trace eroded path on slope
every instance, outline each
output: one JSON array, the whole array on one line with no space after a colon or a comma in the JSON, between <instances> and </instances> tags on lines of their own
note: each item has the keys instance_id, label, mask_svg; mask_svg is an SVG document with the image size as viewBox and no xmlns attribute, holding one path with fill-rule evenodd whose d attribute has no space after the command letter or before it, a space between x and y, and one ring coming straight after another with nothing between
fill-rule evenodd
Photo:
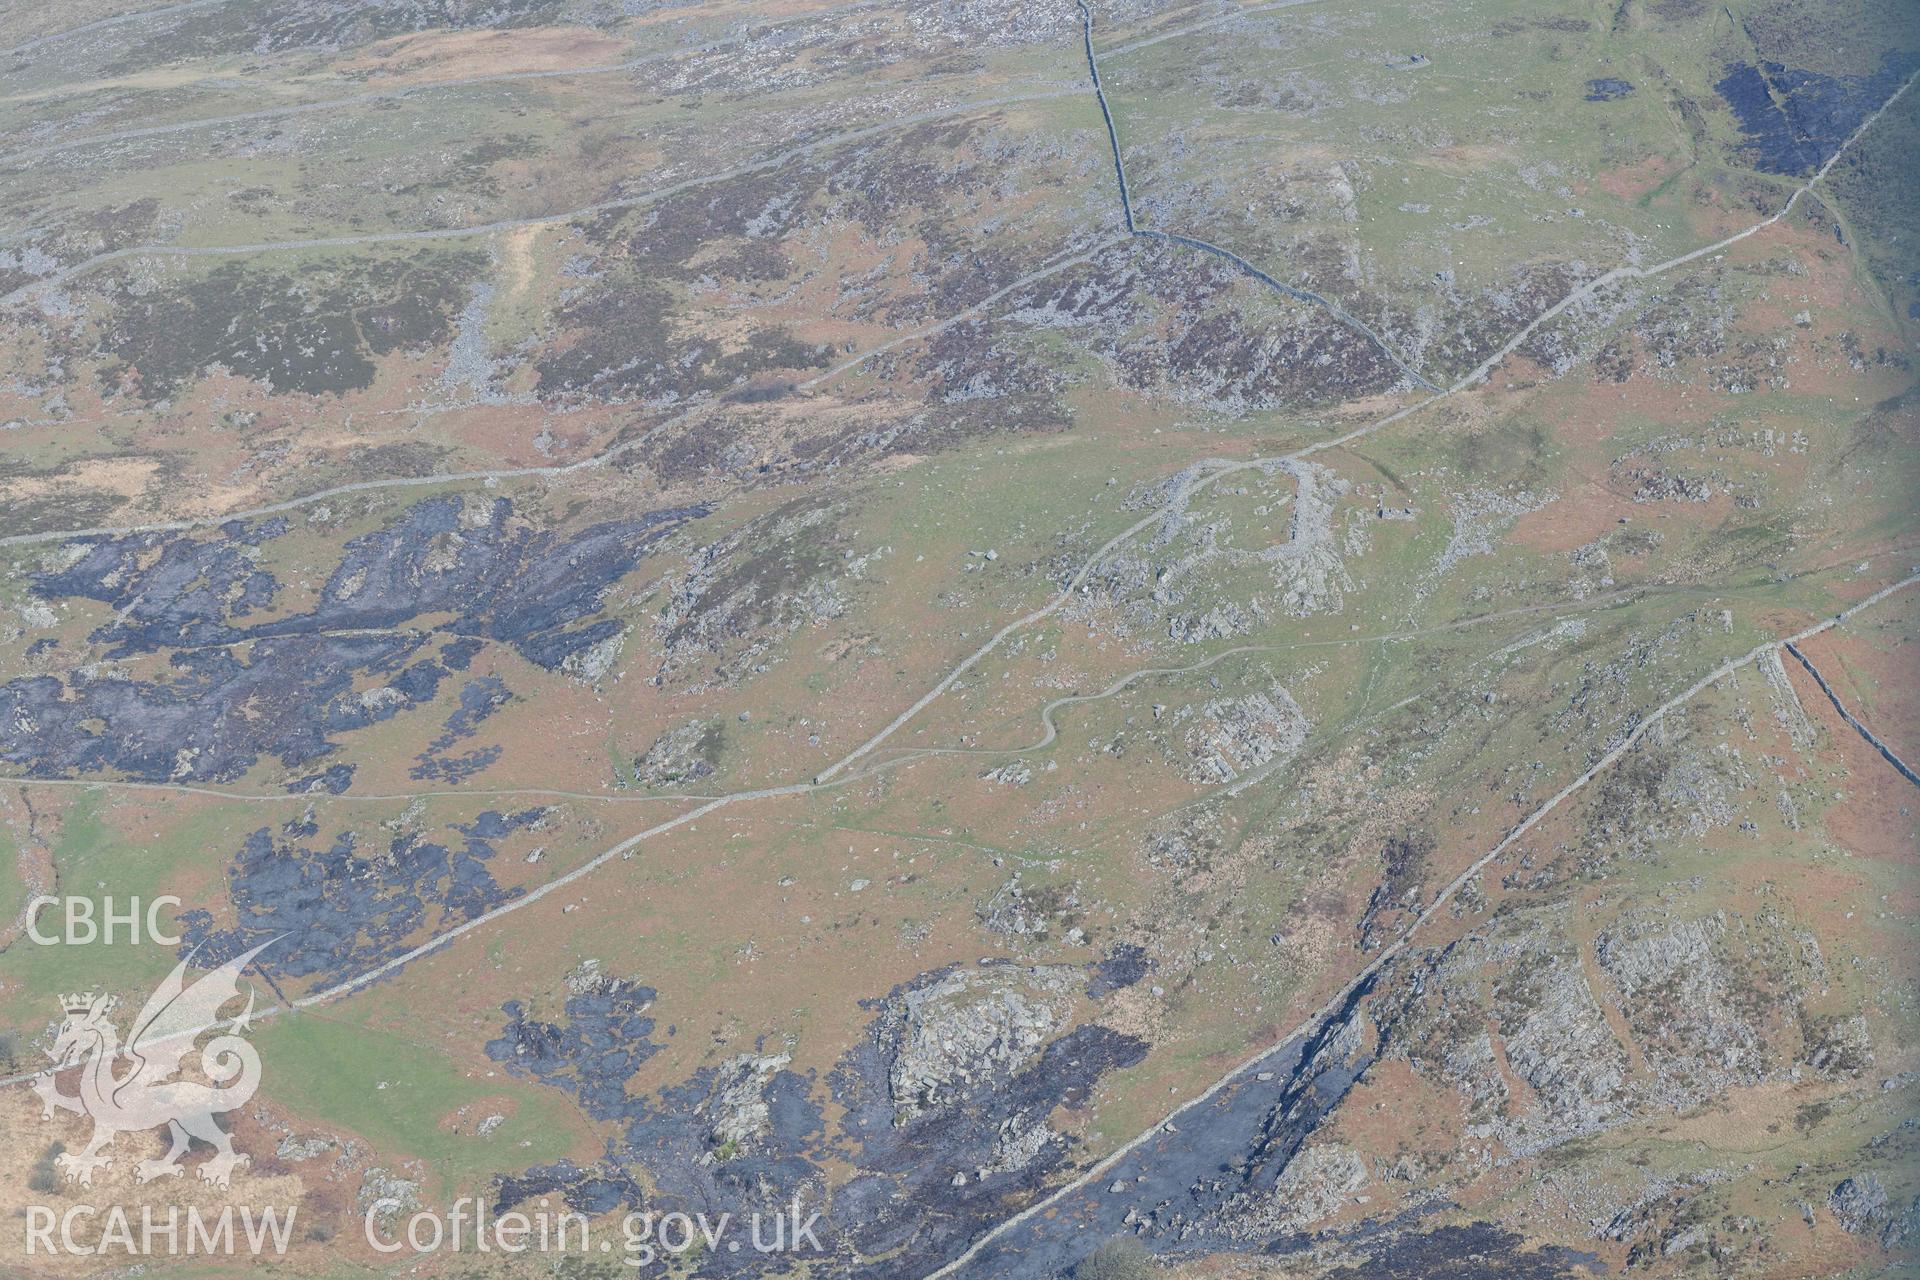
<instances>
[{"instance_id":1,"label":"eroded path on slope","mask_svg":"<svg viewBox=\"0 0 1920 1280\"><path fill-rule=\"evenodd\" d=\"M1383 964L1404 949L1424 922L1475 874L1500 856L1552 811L1619 759L1658 720L1781 642L1772 641L1718 667L1649 713L1621 743L1540 807L1456 877L1426 911L1332 1000L1285 1037L1224 1075L1169 1122L1161 1122L1084 1174L982 1236L967 1252L934 1274L1041 1275L1069 1250L1050 1222L1105 1221L1101 1215L1124 1208L1128 1196L1095 1197L1089 1189L1108 1178L1146 1178L1134 1186L1170 1185L1198 1159L1221 1148L1208 1142L1244 1141L1246 1115L1272 1111L1276 1096L1253 1089L1260 1071L1271 1070L1275 1081L1293 1083L1295 1067L1311 1058L1327 1029L1363 999ZM1112 537L1089 556L1050 602L1008 624L887 726L816 779L714 796L620 841L567 874L365 973L300 998L295 1007L313 1007L351 994L444 946L578 880L651 839L733 803L801 795L830 784L836 775L864 776L851 767L887 741L1007 638L1064 606L1106 556L1162 518L1158 511ZM1618 268L1580 287L1528 324L1488 360L1449 388L1350 432L1279 457L1211 464L1185 491L1194 493L1228 475L1337 448L1478 384L1541 325L1576 302L1622 280L1642 279L1703 259L1778 222L1832 165L1832 157L1811 181L1794 192L1780 212L1736 234L1650 268ZM1833 618L1814 624L1790 638L1795 642L1810 637L1916 583L1911 577L1892 584ZM476 474L476 478L559 473L593 464L589 461L563 467ZM1211 1129L1196 1109L1217 1105L1221 1122ZM447 483L450 477L425 477L399 483ZM1853 136L1858 137L1881 113L1876 111ZM1085 28L1091 68L1090 14Z\"/></svg>"},{"instance_id":2,"label":"eroded path on slope","mask_svg":"<svg viewBox=\"0 0 1920 1280\"><path fill-rule=\"evenodd\" d=\"M1410 946L1416 934L1465 887L1574 795L1624 757L1662 720L1729 676L1781 648L1795 646L1920 583L1917 572L1782 640L1771 640L1725 662L1652 710L1588 769L1560 789L1448 882L1408 926L1317 1010L1279 1040L1235 1066L1204 1091L1079 1176L987 1234L959 1258L927 1276L929 1280L961 1275L987 1280L1041 1280L1061 1274L1101 1244L1165 1202L1184 1203L1195 1198L1195 1189L1252 1148L1289 1155L1359 1078L1341 1056L1323 1055L1372 989L1382 970ZM1272 1166L1249 1173L1269 1186L1281 1170Z\"/></svg>"}]
</instances>

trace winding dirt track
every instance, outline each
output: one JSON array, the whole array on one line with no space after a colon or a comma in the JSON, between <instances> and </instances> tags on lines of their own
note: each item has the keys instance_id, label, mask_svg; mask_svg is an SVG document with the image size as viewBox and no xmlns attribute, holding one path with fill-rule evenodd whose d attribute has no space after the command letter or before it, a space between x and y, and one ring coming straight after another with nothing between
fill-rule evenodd
<instances>
[{"instance_id":1,"label":"winding dirt track","mask_svg":"<svg viewBox=\"0 0 1920 1280\"><path fill-rule=\"evenodd\" d=\"M534 69L443 79L244 112L121 129L24 148L0 155L0 169L63 152L175 134L222 128L245 123L306 115L407 98L452 89L516 82L616 74L663 62L736 46L761 37L768 31L842 13L879 7L877 0L863 0L757 24L751 33L702 42L698 46L663 50L616 62L547 69ZM231 0L199 0L195 3L125 15L46 36L0 54L0 58L84 32Z\"/></svg>"},{"instance_id":2,"label":"winding dirt track","mask_svg":"<svg viewBox=\"0 0 1920 1280\"><path fill-rule=\"evenodd\" d=\"M1629 752L1655 724L1722 679L1773 650L1812 638L1901 591L1920 583L1920 572L1883 588L1832 617L1810 625L1783 640L1770 640L1724 663L1652 710L1588 769L1559 790L1441 889L1432 902L1388 945L1332 997L1288 1033L1229 1070L1204 1091L1082 1173L976 1240L964 1254L926 1276L925 1280L938 1280L954 1274L997 1238L1047 1210L1063 1198L1085 1188L1183 1114L1208 1102L1224 1089L1295 1040L1308 1035L1339 1010L1387 964L1407 949L1418 930L1465 886L1557 808Z\"/></svg>"},{"instance_id":3,"label":"winding dirt track","mask_svg":"<svg viewBox=\"0 0 1920 1280\"><path fill-rule=\"evenodd\" d=\"M121 25L136 23L171 14L193 10L227 2L227 0L188 0L182 3L107 17L70 28L46 34L0 52L0 56L9 57L28 52L36 48L75 36Z\"/></svg>"},{"instance_id":4,"label":"winding dirt track","mask_svg":"<svg viewBox=\"0 0 1920 1280\"><path fill-rule=\"evenodd\" d=\"M285 1008L310 1008L344 997L394 973L414 961L582 879L614 859L626 856L646 841L735 803L803 795L920 757L910 755L856 772L851 768L882 745L1012 635L1062 609L1112 551L1166 517L1158 509L1101 543L1048 602L1005 625L904 711L849 754L810 780L714 796L620 841L569 872L357 976L255 1015L271 1017ZM1802 642L1919 583L1920 572L1889 584L1841 612L1779 640L1771 640L1722 663L1650 711L1596 761L1528 815L1445 886L1425 910L1329 1001L1287 1034L1230 1070L1173 1114L1207 1102L1271 1053L1317 1027L1362 985L1407 948L1422 926L1465 885L1565 802L1631 750L1655 724L1721 680L1777 647ZM1176 506L1226 476L1301 459L1344 446L1479 384L1537 330L1570 307L1619 282L1647 279L1714 255L1778 222L1829 173L1834 163L1915 81L1911 76L1841 144L1812 178L1795 190L1777 213L1737 233L1648 268L1618 267L1580 286L1518 331L1485 361L1450 386L1372 422L1286 454L1235 462L1209 458L1193 464L1194 475L1179 489L1170 505ZM987 1246L1086 1187L1161 1130L1163 1119L1082 1173L976 1239L966 1251L926 1277L937 1280L960 1271ZM602 464L615 454L611 452L562 467L513 469L340 486L327 495L398 484L431 485L463 480L561 474ZM457 232L426 232L342 238L313 243L353 244L487 232L556 220L543 218L511 221ZM193 528L199 521L32 535L0 540L0 546L50 541L102 533ZM901 122L798 147L733 173L769 168L814 147L843 143ZM1083 35L1104 114L1106 106L1092 58L1090 14L1079 0L1083 16ZM1052 712L1084 696L1057 700L1042 711L1048 742L1054 733ZM252 514L266 514L322 499L323 493L263 508ZM731 175L713 175L632 199L638 201ZM1124 199L1125 177L1111 116L1106 115ZM1155 670L1129 676L1098 696L1104 696ZM138 252L131 250L97 259L82 267ZM632 202L623 200L595 207L624 207ZM0 1083L16 1083L33 1077L17 1076ZM1138 235L1128 208L1128 230ZM209 252L250 251L244 246ZM1156 669L1164 675L1187 669ZM1062 270L1071 260L1046 269Z\"/></svg>"},{"instance_id":5,"label":"winding dirt track","mask_svg":"<svg viewBox=\"0 0 1920 1280\"><path fill-rule=\"evenodd\" d=\"M530 228L563 224L602 213L644 207L683 192L776 168L818 151L836 148L905 128L1022 103L1074 96L1077 90L1061 89L1018 94L897 116L875 124L797 144L762 159L717 172L690 177L643 192L606 199L572 209L458 226L203 246L186 246L158 243L130 246L94 255L0 295L0 306L8 305L116 261L147 257L185 258L241 256L287 251L401 244L487 236Z\"/></svg>"}]
</instances>

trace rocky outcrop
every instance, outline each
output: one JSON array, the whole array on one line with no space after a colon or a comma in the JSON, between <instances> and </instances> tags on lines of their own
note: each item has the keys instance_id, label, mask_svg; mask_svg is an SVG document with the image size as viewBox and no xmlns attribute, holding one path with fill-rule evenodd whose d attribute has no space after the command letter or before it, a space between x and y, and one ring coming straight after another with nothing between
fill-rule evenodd
<instances>
[{"instance_id":1,"label":"rocky outcrop","mask_svg":"<svg viewBox=\"0 0 1920 1280\"><path fill-rule=\"evenodd\" d=\"M1035 888L1027 886L1017 873L1008 879L980 908L978 915L983 927L1005 938L1041 938L1069 927L1071 921L1079 917L1077 894L1069 887L1046 885Z\"/></svg>"},{"instance_id":2,"label":"rocky outcrop","mask_svg":"<svg viewBox=\"0 0 1920 1280\"><path fill-rule=\"evenodd\" d=\"M1433 953L1405 982L1382 994L1387 1055L1405 1058L1416 1070L1451 1084L1466 1098L1466 1134L1494 1138L1519 1154L1533 1153L1606 1128L1624 1118L1628 1108L1627 1058L1583 972L1576 945L1567 935L1564 911L1513 916ZM1514 1098L1500 1059L1526 1086L1527 1099Z\"/></svg>"},{"instance_id":3,"label":"rocky outcrop","mask_svg":"<svg viewBox=\"0 0 1920 1280\"><path fill-rule=\"evenodd\" d=\"M1596 958L1620 994L1622 1012L1634 1030L1664 1103L1678 1107L1738 1084L1756 1083L1772 1065L1773 1055L1739 995L1740 980L1725 958L1728 927L1719 914L1678 922L1651 914L1631 919L1595 939Z\"/></svg>"},{"instance_id":4,"label":"rocky outcrop","mask_svg":"<svg viewBox=\"0 0 1920 1280\"><path fill-rule=\"evenodd\" d=\"M1493 556L1495 540L1514 524L1519 517L1540 509L1555 500L1555 495L1521 491L1513 494L1477 489L1453 495L1448 504L1452 527L1450 539L1416 589L1416 597L1424 598L1436 588L1438 581L1463 560L1473 556Z\"/></svg>"},{"instance_id":5,"label":"rocky outcrop","mask_svg":"<svg viewBox=\"0 0 1920 1280\"><path fill-rule=\"evenodd\" d=\"M801 629L842 615L849 606L843 579L859 577L871 555L856 558L833 547L835 510L831 507L796 503L763 517L694 552L689 570L676 582L654 628L656 643L664 655L653 682L686 681L694 688L729 686L757 666L771 665L776 645Z\"/></svg>"},{"instance_id":6,"label":"rocky outcrop","mask_svg":"<svg viewBox=\"0 0 1920 1280\"><path fill-rule=\"evenodd\" d=\"M774 1076L791 1062L791 1054L768 1055L742 1054L728 1059L718 1070L710 1108L712 1141L719 1150L730 1152L761 1140L772 1132L771 1104L766 1091Z\"/></svg>"},{"instance_id":7,"label":"rocky outcrop","mask_svg":"<svg viewBox=\"0 0 1920 1280\"><path fill-rule=\"evenodd\" d=\"M1350 484L1327 468L1311 462L1288 461L1280 468L1294 479L1296 485L1288 540L1261 553L1261 558L1275 569L1276 584L1282 591L1282 609L1295 617L1341 610L1345 595L1355 587L1343 564L1340 542L1334 537L1333 522L1337 501L1349 492Z\"/></svg>"},{"instance_id":8,"label":"rocky outcrop","mask_svg":"<svg viewBox=\"0 0 1920 1280\"><path fill-rule=\"evenodd\" d=\"M1838 1222L1848 1233L1861 1234L1874 1230L1888 1219L1889 1197L1878 1176L1870 1172L1848 1178L1836 1185L1828 1197L1828 1204Z\"/></svg>"},{"instance_id":9,"label":"rocky outcrop","mask_svg":"<svg viewBox=\"0 0 1920 1280\"><path fill-rule=\"evenodd\" d=\"M1852 1175L1836 1185L1828 1197L1828 1206L1841 1226L1850 1234L1869 1237L1888 1252L1910 1248L1908 1242L1920 1235L1920 1196L1914 1196L1902 1209L1875 1172Z\"/></svg>"},{"instance_id":10,"label":"rocky outcrop","mask_svg":"<svg viewBox=\"0 0 1920 1280\"><path fill-rule=\"evenodd\" d=\"M1276 683L1265 690L1234 698L1215 698L1202 707L1202 718L1186 731L1183 739L1189 758L1184 770L1188 780L1201 785L1222 785L1275 761L1293 758L1304 744L1311 723L1287 690Z\"/></svg>"},{"instance_id":11,"label":"rocky outcrop","mask_svg":"<svg viewBox=\"0 0 1920 1280\"><path fill-rule=\"evenodd\" d=\"M1334 1141L1309 1147L1296 1156L1273 1186L1272 1196L1276 1213L1272 1224L1280 1232L1306 1230L1339 1212L1369 1181L1368 1168L1357 1151Z\"/></svg>"},{"instance_id":12,"label":"rocky outcrop","mask_svg":"<svg viewBox=\"0 0 1920 1280\"><path fill-rule=\"evenodd\" d=\"M1071 992L1082 981L1077 971L1065 967L1029 968L1002 966L984 969L956 970L925 987L900 994L889 1006L888 1015L897 1021L897 1046L888 1076L889 1093L894 1102L896 1122L902 1124L1008 1077L1031 1062L1071 1011Z\"/></svg>"},{"instance_id":13,"label":"rocky outcrop","mask_svg":"<svg viewBox=\"0 0 1920 1280\"><path fill-rule=\"evenodd\" d=\"M662 734L643 755L634 761L635 780L645 785L664 787L682 786L709 776L716 770L723 729L718 722L695 721Z\"/></svg>"}]
</instances>

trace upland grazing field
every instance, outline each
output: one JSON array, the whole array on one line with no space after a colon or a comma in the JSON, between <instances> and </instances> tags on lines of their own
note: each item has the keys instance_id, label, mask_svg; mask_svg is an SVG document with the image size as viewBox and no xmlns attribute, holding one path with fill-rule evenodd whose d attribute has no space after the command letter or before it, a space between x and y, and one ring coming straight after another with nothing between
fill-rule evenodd
<instances>
[{"instance_id":1,"label":"upland grazing field","mask_svg":"<svg viewBox=\"0 0 1920 1280\"><path fill-rule=\"evenodd\" d=\"M940 1280L1459 1280L1920 1276L1920 88L1920 11L1908 0L729 0L678 4L606 0L9 0L0 11L0 390L0 1275ZM277 1208L293 1225L278 1242L142 1236L144 1218ZM575 1215L559 1240L487 1234L514 1216Z\"/></svg>"}]
</instances>

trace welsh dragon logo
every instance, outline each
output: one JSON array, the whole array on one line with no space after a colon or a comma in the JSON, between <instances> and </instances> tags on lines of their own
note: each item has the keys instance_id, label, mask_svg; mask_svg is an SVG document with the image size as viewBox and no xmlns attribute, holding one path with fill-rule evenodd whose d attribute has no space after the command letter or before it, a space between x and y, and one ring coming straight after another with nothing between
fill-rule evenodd
<instances>
[{"instance_id":1,"label":"welsh dragon logo","mask_svg":"<svg viewBox=\"0 0 1920 1280\"><path fill-rule=\"evenodd\" d=\"M246 1008L224 1025L218 1020L221 1008L239 997L239 974L277 938L232 959L189 987L184 979L188 961L181 960L136 1016L126 1045L109 1018L115 999L89 992L60 997L65 1019L49 1054L55 1064L37 1075L33 1088L43 1101L43 1118L52 1118L55 1108L91 1116L95 1132L83 1152L61 1154L56 1161L68 1180L90 1186L94 1171L112 1162L103 1152L119 1134L167 1126L171 1148L159 1158L138 1161L134 1170L141 1183L183 1172L179 1162L197 1137L216 1151L199 1169L201 1179L225 1187L233 1169L249 1162L248 1156L234 1151L230 1135L213 1118L243 1106L258 1088L262 1066L255 1048L243 1037L251 1027L255 994L249 986ZM81 1066L78 1096L61 1093L55 1073ZM197 1052L200 1071L211 1083L179 1078L185 1056ZM220 1033L200 1046L195 1041L209 1030Z\"/></svg>"}]
</instances>

